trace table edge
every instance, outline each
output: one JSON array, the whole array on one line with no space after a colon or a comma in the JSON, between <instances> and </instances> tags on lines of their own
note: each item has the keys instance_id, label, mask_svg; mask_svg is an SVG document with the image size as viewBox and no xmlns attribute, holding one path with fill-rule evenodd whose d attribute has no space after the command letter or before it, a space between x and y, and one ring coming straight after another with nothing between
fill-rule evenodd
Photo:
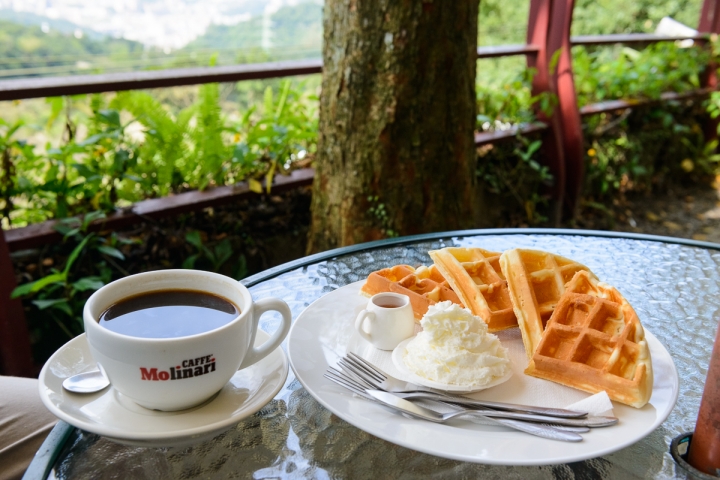
<instances>
[{"instance_id":1,"label":"table edge","mask_svg":"<svg viewBox=\"0 0 720 480\"><path fill-rule=\"evenodd\" d=\"M248 288L275 277L293 270L326 260L360 251L365 251L423 241L436 240L442 238L496 235L568 235L594 237L617 238L668 243L720 251L720 244L716 243L682 238L626 232L574 229L534 228L497 228L495 229L481 229L461 230L430 233L379 240L342 247L314 254L276 266L245 278L240 282Z\"/></svg>"},{"instance_id":2,"label":"table edge","mask_svg":"<svg viewBox=\"0 0 720 480\"><path fill-rule=\"evenodd\" d=\"M60 419L50 432L33 458L30 464L24 474L21 480L42 480L46 479L58 456L75 427L61 420Z\"/></svg>"}]
</instances>

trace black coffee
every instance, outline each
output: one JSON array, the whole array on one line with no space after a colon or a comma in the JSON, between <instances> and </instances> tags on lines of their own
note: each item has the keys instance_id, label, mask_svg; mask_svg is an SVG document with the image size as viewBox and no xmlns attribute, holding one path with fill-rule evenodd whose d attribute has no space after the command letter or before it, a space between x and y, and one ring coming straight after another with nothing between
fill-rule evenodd
<instances>
[{"instance_id":1,"label":"black coffee","mask_svg":"<svg viewBox=\"0 0 720 480\"><path fill-rule=\"evenodd\" d=\"M223 298L204 292L189 290L162 290L138 295L126 298L108 308L100 317L99 324L112 331L130 336L150 338L171 338L188 336L213 330L229 323L239 315L240 311L234 304Z\"/></svg>"}]
</instances>

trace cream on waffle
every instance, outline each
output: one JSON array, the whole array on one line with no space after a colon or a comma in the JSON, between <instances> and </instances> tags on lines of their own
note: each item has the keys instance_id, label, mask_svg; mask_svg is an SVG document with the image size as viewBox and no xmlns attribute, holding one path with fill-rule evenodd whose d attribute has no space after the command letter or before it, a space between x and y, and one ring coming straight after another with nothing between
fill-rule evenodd
<instances>
[{"instance_id":1,"label":"cream on waffle","mask_svg":"<svg viewBox=\"0 0 720 480\"><path fill-rule=\"evenodd\" d=\"M528 359L532 358L534 352L540 342L546 324L553 312L561 296L565 291L565 284L572 279L576 272L583 270L594 276L587 267L567 258L543 251L522 249L513 249L504 252L499 259L502 272L507 281L511 300L520 330Z\"/></svg>"},{"instance_id":2,"label":"cream on waffle","mask_svg":"<svg viewBox=\"0 0 720 480\"><path fill-rule=\"evenodd\" d=\"M369 275L365 283L361 288L361 293L367 296L371 296L383 292L392 292L407 295L410 299L415 318L418 322L427 311L429 306L438 302L449 300L458 304L462 304L459 298L449 287L441 273L433 266L429 267L421 266L416 269L408 265L399 265L373 272Z\"/></svg>"},{"instance_id":3,"label":"cream on waffle","mask_svg":"<svg viewBox=\"0 0 720 480\"><path fill-rule=\"evenodd\" d=\"M428 252L438 269L465 306L474 314L482 318L488 325L488 331L494 332L514 327L518 325L511 301L506 281L499 264L500 253L492 252L478 248L449 248Z\"/></svg>"},{"instance_id":4,"label":"cream on waffle","mask_svg":"<svg viewBox=\"0 0 720 480\"><path fill-rule=\"evenodd\" d=\"M633 308L614 287L600 282L587 271L578 271L569 283L547 325L541 341L526 370L526 374L549 380L592 393L606 391L612 400L639 408L647 403L652 393L653 377L650 352L645 337L643 328Z\"/></svg>"}]
</instances>

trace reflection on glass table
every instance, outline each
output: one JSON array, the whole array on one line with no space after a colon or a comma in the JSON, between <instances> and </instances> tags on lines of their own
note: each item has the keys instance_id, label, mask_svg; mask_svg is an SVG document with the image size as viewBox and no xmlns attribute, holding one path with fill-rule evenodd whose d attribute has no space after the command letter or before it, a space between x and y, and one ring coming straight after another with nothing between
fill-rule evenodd
<instances>
[{"instance_id":1,"label":"reflection on glass table","mask_svg":"<svg viewBox=\"0 0 720 480\"><path fill-rule=\"evenodd\" d=\"M404 475L521 478L686 478L686 474L672 459L667 449L672 438L694 427L720 309L720 245L659 237L574 230L485 230L431 234L376 242L330 251L280 266L244 280L255 299L278 297L290 304L294 320L311 304L330 292L366 278L370 272L396 264L428 265L432 262L427 251L448 246L478 247L499 252L514 247L539 249L565 256L587 265L600 279L617 287L633 306L644 326L671 355L681 380L679 400L666 421L638 441L607 455L576 462L541 466L511 466L453 460L424 453L376 437L334 415L304 388L291 370L279 393L257 412L214 438L188 446L155 448L121 445L102 437L61 424L54 430L28 472L30 478L115 478L120 471L125 478L202 478L231 476L261 478L293 477L300 478L397 478ZM261 329L272 332L280 319L268 314L261 319ZM491 440L479 433L476 448Z\"/></svg>"}]
</instances>

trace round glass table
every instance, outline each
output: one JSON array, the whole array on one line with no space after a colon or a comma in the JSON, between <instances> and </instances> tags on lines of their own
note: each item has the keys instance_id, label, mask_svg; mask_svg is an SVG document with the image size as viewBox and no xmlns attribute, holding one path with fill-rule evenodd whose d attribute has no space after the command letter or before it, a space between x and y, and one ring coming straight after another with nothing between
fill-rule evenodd
<instances>
[{"instance_id":1,"label":"round glass table","mask_svg":"<svg viewBox=\"0 0 720 480\"><path fill-rule=\"evenodd\" d=\"M452 477L475 478L686 478L687 473L674 462L668 450L672 438L694 428L717 326L720 307L720 244L644 235L576 230L530 229L500 229L448 232L385 240L324 252L276 267L243 280L255 299L278 297L290 304L294 320L311 303L327 293L367 277L370 272L396 264L430 265L429 250L452 246L480 247L492 251L520 248L541 249L565 256L587 265L600 279L617 287L631 303L643 323L670 352L680 376L680 399L666 421L639 442L609 455L569 464L515 467L461 462L418 452L378 438L338 418L320 404L304 389L291 370L281 391L259 411L211 440L185 447L148 448L122 445L60 422L43 445L26 473L26 478L153 478L351 478ZM268 314L261 318L261 329L272 333L280 319Z\"/></svg>"}]
</instances>

